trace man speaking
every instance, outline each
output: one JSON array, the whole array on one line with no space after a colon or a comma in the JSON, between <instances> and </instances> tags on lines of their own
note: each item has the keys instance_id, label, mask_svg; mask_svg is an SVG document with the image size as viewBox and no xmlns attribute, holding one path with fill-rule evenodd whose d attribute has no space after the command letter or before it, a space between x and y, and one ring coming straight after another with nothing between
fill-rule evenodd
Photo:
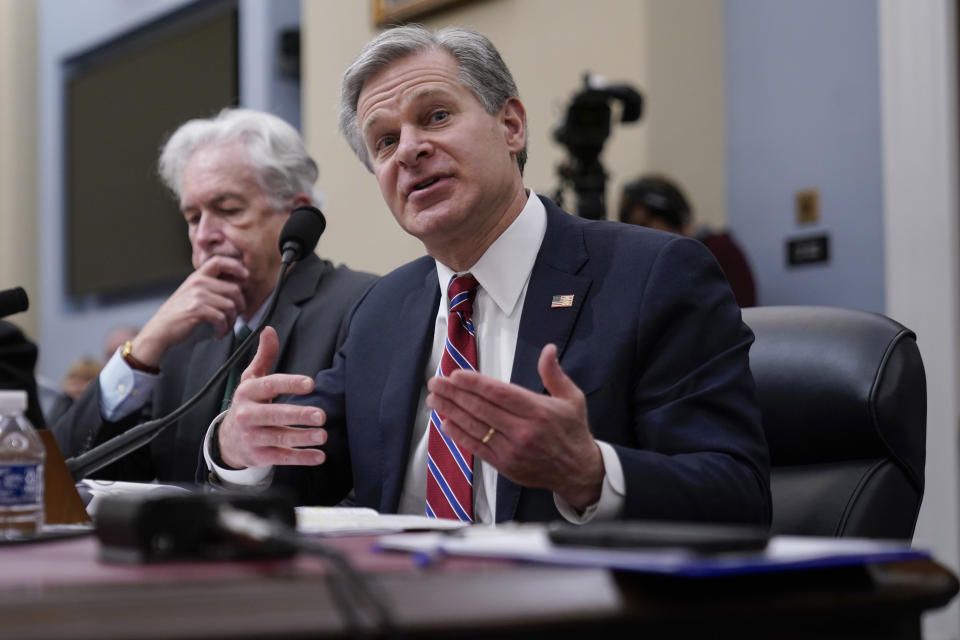
<instances>
[{"instance_id":1,"label":"man speaking","mask_svg":"<svg viewBox=\"0 0 960 640\"><path fill-rule=\"evenodd\" d=\"M263 316L282 263L277 240L292 209L319 202L315 182L319 173L298 132L284 121L268 113L228 108L212 119L192 119L177 129L165 144L159 160L160 176L178 199L187 226L194 270L133 338L118 349L94 383L52 429L66 456L77 455L141 422L171 412L199 390ZM375 277L333 265L312 254L295 264L281 293L272 323L280 337L278 368L308 375L329 366L340 342L345 315ZM229 401L240 372L206 397L151 443L102 470L97 476L121 480L194 482L197 473L200 448L207 425Z\"/></svg>"},{"instance_id":2,"label":"man speaking","mask_svg":"<svg viewBox=\"0 0 960 640\"><path fill-rule=\"evenodd\" d=\"M347 338L331 367L314 377L269 374L277 353L276 337L268 329L223 421L214 428L208 460L223 484L276 484L294 488L306 503L335 503L352 488L359 503L386 512L416 513L474 521L637 518L769 523L768 456L747 359L752 336L716 263L700 242L650 230L575 218L523 186L522 172L526 156L526 113L510 73L490 41L478 34L453 28L431 33L417 26L386 30L366 46L344 75L340 127L357 155L374 174L386 203L402 228L422 241L428 255L391 272L367 291L351 316ZM278 404L271 401L284 392L296 396Z\"/></svg>"}]
</instances>

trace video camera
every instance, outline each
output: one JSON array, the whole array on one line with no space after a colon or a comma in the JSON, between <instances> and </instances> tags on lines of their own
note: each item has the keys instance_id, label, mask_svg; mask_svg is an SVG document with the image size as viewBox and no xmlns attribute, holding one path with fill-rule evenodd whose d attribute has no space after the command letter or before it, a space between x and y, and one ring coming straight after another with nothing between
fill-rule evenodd
<instances>
[{"instance_id":1,"label":"video camera","mask_svg":"<svg viewBox=\"0 0 960 640\"><path fill-rule=\"evenodd\" d=\"M605 186L607 175L599 159L603 146L611 131L611 99L622 103L620 122L636 122L641 118L643 100L641 94L631 86L625 85L607 86L601 78L587 73L584 77L584 88L571 99L563 123L554 130L554 139L568 149L571 158L558 167L560 182L555 199L562 207L562 191L566 184L571 184L577 195L577 213L582 217L592 219L605 218Z\"/></svg>"}]
</instances>

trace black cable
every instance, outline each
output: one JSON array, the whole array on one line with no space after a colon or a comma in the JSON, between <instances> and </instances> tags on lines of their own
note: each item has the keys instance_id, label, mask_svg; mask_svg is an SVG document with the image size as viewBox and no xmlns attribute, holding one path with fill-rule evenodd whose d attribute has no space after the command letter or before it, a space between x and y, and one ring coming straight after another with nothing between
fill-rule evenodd
<instances>
[{"instance_id":1,"label":"black cable","mask_svg":"<svg viewBox=\"0 0 960 640\"><path fill-rule=\"evenodd\" d=\"M226 530L232 534L263 542L278 542L307 553L321 557L326 560L331 571L331 588L334 597L343 614L348 633L353 637L367 637L382 636L390 638L398 637L398 631L384 594L353 567L347 556L338 550L311 538L305 537L281 522L270 520L228 505L222 505L218 511L218 522ZM372 620L372 627L363 623L364 613Z\"/></svg>"}]
</instances>

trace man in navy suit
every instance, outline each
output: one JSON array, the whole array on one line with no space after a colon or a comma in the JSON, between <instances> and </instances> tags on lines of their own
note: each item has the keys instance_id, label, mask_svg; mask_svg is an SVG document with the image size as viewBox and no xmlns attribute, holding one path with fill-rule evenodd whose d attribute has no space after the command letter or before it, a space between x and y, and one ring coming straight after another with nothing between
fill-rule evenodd
<instances>
[{"instance_id":1,"label":"man in navy suit","mask_svg":"<svg viewBox=\"0 0 960 640\"><path fill-rule=\"evenodd\" d=\"M747 359L752 336L716 263L700 242L655 231L575 218L524 187L521 176L526 156L526 116L513 79L491 42L479 34L450 28L433 34L417 26L386 30L367 45L344 75L340 128L358 156L375 175L386 202L402 228L422 241L429 255L389 273L366 292L350 319L348 335L332 366L312 379L270 373L277 347L273 332L265 331L226 416L208 432L207 462L222 484L282 485L296 490L302 503L334 504L352 489L356 502L386 512L424 513L430 450L427 425L431 410L442 416L442 431L472 462L472 521L641 518L769 523L768 456ZM475 333L479 371L458 370L444 376L434 376L448 343L448 281L467 272L479 282L468 331ZM286 402L271 403L278 394L294 394Z\"/></svg>"}]
</instances>

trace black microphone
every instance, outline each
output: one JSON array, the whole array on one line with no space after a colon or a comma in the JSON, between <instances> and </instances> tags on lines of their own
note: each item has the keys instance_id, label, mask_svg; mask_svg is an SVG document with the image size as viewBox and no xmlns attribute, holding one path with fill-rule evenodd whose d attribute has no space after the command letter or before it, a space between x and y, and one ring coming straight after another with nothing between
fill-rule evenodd
<instances>
[{"instance_id":1,"label":"black microphone","mask_svg":"<svg viewBox=\"0 0 960 640\"><path fill-rule=\"evenodd\" d=\"M0 318L28 310L29 304L28 297L26 291L21 287L14 288L0 291Z\"/></svg>"},{"instance_id":2,"label":"black microphone","mask_svg":"<svg viewBox=\"0 0 960 640\"><path fill-rule=\"evenodd\" d=\"M298 261L305 255L312 252L325 229L326 223L324 215L318 208L311 206L302 206L294 209L279 236L279 249L286 262L289 251L292 256L292 261Z\"/></svg>"},{"instance_id":3,"label":"black microphone","mask_svg":"<svg viewBox=\"0 0 960 640\"><path fill-rule=\"evenodd\" d=\"M325 228L325 217L316 207L302 206L293 211L281 231L279 244L284 257L274 290L269 299L267 311L258 327L235 349L233 353L194 396L168 415L139 424L84 453L66 460L66 465L75 480L79 480L114 462L156 438L162 431L189 410L224 378L233 367L252 347L258 340L259 334L272 318L276 307L281 289L286 280L289 265L312 252Z\"/></svg>"}]
</instances>

